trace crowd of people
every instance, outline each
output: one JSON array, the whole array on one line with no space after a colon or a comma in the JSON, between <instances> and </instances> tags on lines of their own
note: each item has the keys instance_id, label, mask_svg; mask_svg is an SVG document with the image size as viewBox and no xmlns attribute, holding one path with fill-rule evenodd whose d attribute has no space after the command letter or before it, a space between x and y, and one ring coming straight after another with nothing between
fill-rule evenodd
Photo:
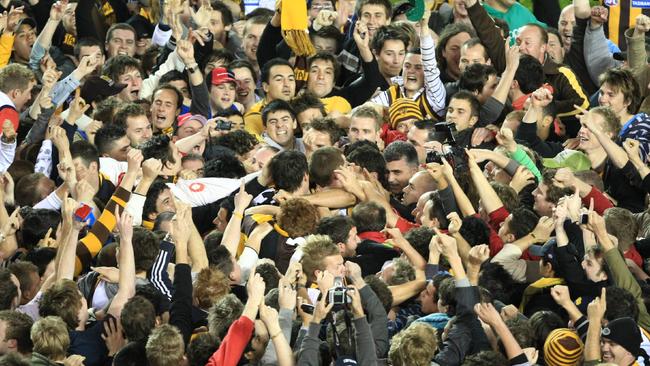
<instances>
[{"instance_id":1,"label":"crowd of people","mask_svg":"<svg viewBox=\"0 0 650 366\"><path fill-rule=\"evenodd\" d=\"M560 0L411 0L279 0L275 2L247 0L0 0L0 317L0 366L39 365L91 366L344 365L444 366L505 365L650 365L650 213L647 196L650 191L650 71L646 42L650 19L634 1Z\"/></svg>"}]
</instances>

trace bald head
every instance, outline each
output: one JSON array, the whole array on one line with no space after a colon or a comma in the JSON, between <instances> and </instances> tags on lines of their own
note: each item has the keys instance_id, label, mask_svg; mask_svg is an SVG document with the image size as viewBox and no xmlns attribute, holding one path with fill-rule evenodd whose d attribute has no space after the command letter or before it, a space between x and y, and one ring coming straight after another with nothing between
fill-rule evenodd
<instances>
[{"instance_id":1,"label":"bald head","mask_svg":"<svg viewBox=\"0 0 650 366\"><path fill-rule=\"evenodd\" d=\"M575 11L574 7L572 4L563 8L558 21L558 30L560 34L564 48L568 51L570 47L571 43L572 32L576 22Z\"/></svg>"}]
</instances>

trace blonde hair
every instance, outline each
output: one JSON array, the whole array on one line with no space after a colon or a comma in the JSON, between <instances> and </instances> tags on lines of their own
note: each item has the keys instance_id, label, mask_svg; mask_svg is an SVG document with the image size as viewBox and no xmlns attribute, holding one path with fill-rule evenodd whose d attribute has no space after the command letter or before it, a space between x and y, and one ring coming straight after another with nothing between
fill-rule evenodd
<instances>
[{"instance_id":1,"label":"blonde hair","mask_svg":"<svg viewBox=\"0 0 650 366\"><path fill-rule=\"evenodd\" d=\"M333 242L329 236L323 235L311 235L307 237L305 245L303 247L303 255L302 260L303 272L307 275L309 280L316 280L313 278L315 270L324 270L324 258L330 256L340 254L340 250Z\"/></svg>"},{"instance_id":2,"label":"blonde hair","mask_svg":"<svg viewBox=\"0 0 650 366\"><path fill-rule=\"evenodd\" d=\"M426 323L420 322L416 322L401 332L394 336L388 355L390 360L394 366L429 366L438 346L436 330Z\"/></svg>"},{"instance_id":3,"label":"blonde hair","mask_svg":"<svg viewBox=\"0 0 650 366\"><path fill-rule=\"evenodd\" d=\"M178 366L184 358L184 342L182 337L177 328L169 324L165 324L153 330L146 344L146 354L148 362L152 366Z\"/></svg>"},{"instance_id":4,"label":"blonde hair","mask_svg":"<svg viewBox=\"0 0 650 366\"><path fill-rule=\"evenodd\" d=\"M62 359L66 357L67 350L70 344L68 329L65 322L59 317L53 316L47 316L37 321L31 328L30 337L33 343L33 351L38 353L54 361Z\"/></svg>"},{"instance_id":5,"label":"blonde hair","mask_svg":"<svg viewBox=\"0 0 650 366\"><path fill-rule=\"evenodd\" d=\"M15 63L3 67L0 71L0 91L7 93L13 90L17 89L24 92L28 87L30 82L35 81L35 76L32 70L25 66L20 64Z\"/></svg>"}]
</instances>

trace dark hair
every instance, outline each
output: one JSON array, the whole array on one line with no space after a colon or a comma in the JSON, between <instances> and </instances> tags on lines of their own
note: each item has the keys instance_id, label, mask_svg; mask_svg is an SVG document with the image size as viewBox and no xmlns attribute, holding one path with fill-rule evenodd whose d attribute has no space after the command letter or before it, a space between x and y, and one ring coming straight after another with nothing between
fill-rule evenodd
<instances>
[{"instance_id":1,"label":"dark hair","mask_svg":"<svg viewBox=\"0 0 650 366\"><path fill-rule=\"evenodd\" d=\"M271 289L279 287L278 286L280 278L280 274L275 266L271 263L265 262L266 263L261 263L257 265L255 269L255 273L259 273L263 280L266 286L265 291L266 295Z\"/></svg>"},{"instance_id":2,"label":"dark hair","mask_svg":"<svg viewBox=\"0 0 650 366\"><path fill-rule=\"evenodd\" d=\"M38 267L39 271L39 276L42 278L50 262L54 260L56 256L56 249L48 247L42 247L40 248L36 248L28 252L24 258L24 260L30 262L34 264Z\"/></svg>"},{"instance_id":3,"label":"dark hair","mask_svg":"<svg viewBox=\"0 0 650 366\"><path fill-rule=\"evenodd\" d=\"M108 124L101 127L96 133L95 140L95 145L100 156L107 153L112 149L115 142L116 141L126 136L126 130L122 126L114 124Z\"/></svg>"},{"instance_id":4,"label":"dark hair","mask_svg":"<svg viewBox=\"0 0 650 366\"><path fill-rule=\"evenodd\" d=\"M4 340L8 340L15 339L17 344L17 349L19 353L26 354L32 352L32 348L33 346L30 335L31 328L33 324L33 320L27 315L18 311L2 310L0 313L0 321L5 321Z\"/></svg>"},{"instance_id":5,"label":"dark hair","mask_svg":"<svg viewBox=\"0 0 650 366\"><path fill-rule=\"evenodd\" d=\"M257 75L253 66L248 60L242 59L237 59L229 63L228 68L229 70L233 70L239 68L247 68L250 72L252 76L255 83L257 83Z\"/></svg>"},{"instance_id":6,"label":"dark hair","mask_svg":"<svg viewBox=\"0 0 650 366\"><path fill-rule=\"evenodd\" d=\"M352 213L352 219L359 233L374 231L379 231L383 230L386 224L386 213L385 208L374 202L370 201L371 202L362 202L354 207Z\"/></svg>"},{"instance_id":7,"label":"dark hair","mask_svg":"<svg viewBox=\"0 0 650 366\"><path fill-rule=\"evenodd\" d=\"M345 160L341 151L334 147L323 147L314 151L311 156L309 164L309 173L310 181L314 184L321 187L326 187L330 185L334 177L334 171L341 168L345 164Z\"/></svg>"},{"instance_id":8,"label":"dark hair","mask_svg":"<svg viewBox=\"0 0 650 366\"><path fill-rule=\"evenodd\" d=\"M182 81L186 82L188 86L190 85L189 80L187 74L184 73L174 69L169 71L160 77L159 82L159 84L165 84L169 83L173 81Z\"/></svg>"},{"instance_id":9,"label":"dark hair","mask_svg":"<svg viewBox=\"0 0 650 366\"><path fill-rule=\"evenodd\" d=\"M575 191L574 188L568 187L560 187L556 186L553 182L557 169L547 169L543 171L543 182L547 187L546 197L546 201L555 204L557 204L560 198L574 194Z\"/></svg>"},{"instance_id":10,"label":"dark hair","mask_svg":"<svg viewBox=\"0 0 650 366\"><path fill-rule=\"evenodd\" d=\"M172 149L170 146L170 138L166 135L155 135L150 139L146 141L140 146L143 156L144 160L152 158L159 159L162 163L164 167L168 163L175 164L176 162L174 155L173 157Z\"/></svg>"},{"instance_id":11,"label":"dark hair","mask_svg":"<svg viewBox=\"0 0 650 366\"><path fill-rule=\"evenodd\" d=\"M507 304L512 303L511 298L516 286L516 283L509 272L504 269L500 264L488 261L486 261L481 266L481 272L480 272L478 285L488 290L492 294L493 298Z\"/></svg>"},{"instance_id":12,"label":"dark hair","mask_svg":"<svg viewBox=\"0 0 650 366\"><path fill-rule=\"evenodd\" d=\"M209 333L205 332L206 333L200 333L192 339L187 348L187 356L190 366L203 366L207 364L212 356L220 346L220 341L216 339ZM213 4L221 2L214 1Z\"/></svg>"},{"instance_id":13,"label":"dark hair","mask_svg":"<svg viewBox=\"0 0 650 366\"><path fill-rule=\"evenodd\" d=\"M273 58L265 63L261 71L261 78L262 82L266 83L270 82L269 78L270 78L271 69L276 66L285 66L290 67L293 71L293 68L291 64L286 60L281 58Z\"/></svg>"},{"instance_id":14,"label":"dark hair","mask_svg":"<svg viewBox=\"0 0 650 366\"><path fill-rule=\"evenodd\" d=\"M292 108L290 104L283 100L277 99L272 101L265 106L262 111L262 121L264 126L268 125L267 124L268 114L280 111L284 111L288 112L293 120L296 120L296 112Z\"/></svg>"},{"instance_id":15,"label":"dark hair","mask_svg":"<svg viewBox=\"0 0 650 366\"><path fill-rule=\"evenodd\" d=\"M545 81L545 76L542 64L535 58L529 55L522 54L520 57L520 62L515 74L514 78L518 83L522 93L527 94L532 93L543 85Z\"/></svg>"},{"instance_id":16,"label":"dark hair","mask_svg":"<svg viewBox=\"0 0 650 366\"><path fill-rule=\"evenodd\" d=\"M158 213L154 222L153 231L154 232L161 232L159 231L167 232L162 229L162 227L163 223L171 221L174 217L176 213L174 212L166 211L164 212Z\"/></svg>"},{"instance_id":17,"label":"dark hair","mask_svg":"<svg viewBox=\"0 0 650 366\"><path fill-rule=\"evenodd\" d=\"M456 314L456 285L454 277L448 277L443 279L437 287L437 295L440 302L448 308L446 314L451 317Z\"/></svg>"},{"instance_id":18,"label":"dark hair","mask_svg":"<svg viewBox=\"0 0 650 366\"><path fill-rule=\"evenodd\" d=\"M540 310L531 315L529 319L529 324L531 325L535 340L535 346L539 351L540 361L543 361L543 351L545 342L548 336L553 330L566 327L566 322L555 312L548 310ZM538 362L538 364L545 364L542 362Z\"/></svg>"},{"instance_id":19,"label":"dark hair","mask_svg":"<svg viewBox=\"0 0 650 366\"><path fill-rule=\"evenodd\" d=\"M639 316L639 311L638 304L634 295L624 288L616 286L608 286L606 289L607 307L605 313L604 318L610 321L624 317L629 317L638 322Z\"/></svg>"},{"instance_id":20,"label":"dark hair","mask_svg":"<svg viewBox=\"0 0 650 366\"><path fill-rule=\"evenodd\" d=\"M94 145L87 141L83 140L79 140L71 144L70 149L70 153L73 159L77 158L81 159L85 167L89 167L89 165L94 161L97 165L97 171L100 168L99 155L98 149Z\"/></svg>"},{"instance_id":21,"label":"dark hair","mask_svg":"<svg viewBox=\"0 0 650 366\"><path fill-rule=\"evenodd\" d=\"M74 48L73 53L75 58L80 61L79 58L81 52L81 48L84 47L88 47L97 46L103 54L104 51L102 42L101 42L95 38L89 37L85 37L83 38L77 39ZM87 101L88 104L91 101Z\"/></svg>"},{"instance_id":22,"label":"dark hair","mask_svg":"<svg viewBox=\"0 0 650 366\"><path fill-rule=\"evenodd\" d=\"M232 255L225 246L220 245L211 249L208 256L209 261L210 265L221 271L223 273L229 278L234 269L234 265L232 261Z\"/></svg>"},{"instance_id":23,"label":"dark hair","mask_svg":"<svg viewBox=\"0 0 650 366\"><path fill-rule=\"evenodd\" d=\"M41 200L39 186L42 179L50 179L41 173L31 173L22 177L16 182L14 190L15 200L15 204L19 206L33 206Z\"/></svg>"},{"instance_id":24,"label":"dark hair","mask_svg":"<svg viewBox=\"0 0 650 366\"><path fill-rule=\"evenodd\" d=\"M125 303L120 315L120 321L122 325L124 333L129 342L145 342L156 325L156 312L153 304L147 299L141 296L134 296Z\"/></svg>"},{"instance_id":25,"label":"dark hair","mask_svg":"<svg viewBox=\"0 0 650 366\"><path fill-rule=\"evenodd\" d=\"M461 33L468 33L472 37L476 37L476 33L473 28L469 25L459 22L451 23L444 28L441 33L435 50L436 58L438 65L439 69L443 70L448 68L447 67L446 59L442 55L445 49L447 44L451 38Z\"/></svg>"},{"instance_id":26,"label":"dark hair","mask_svg":"<svg viewBox=\"0 0 650 366\"><path fill-rule=\"evenodd\" d=\"M231 155L225 155L219 159L215 159L207 161L204 166L204 177L209 178L229 178L238 179L246 175L246 171L244 165L235 157Z\"/></svg>"},{"instance_id":27,"label":"dark hair","mask_svg":"<svg viewBox=\"0 0 650 366\"><path fill-rule=\"evenodd\" d=\"M316 234L327 235L335 243L346 243L349 237L351 231L354 226L353 220L347 216L330 216L328 217L324 217L320 220L316 229Z\"/></svg>"},{"instance_id":28,"label":"dark hair","mask_svg":"<svg viewBox=\"0 0 650 366\"><path fill-rule=\"evenodd\" d=\"M130 56L126 55L117 55L108 59L103 68L102 73L110 78L115 82L119 82L119 77L130 69L135 69L142 73L143 73L140 64L138 60Z\"/></svg>"},{"instance_id":29,"label":"dark hair","mask_svg":"<svg viewBox=\"0 0 650 366\"><path fill-rule=\"evenodd\" d=\"M161 180L156 180L150 187L147 192L145 202L143 206L142 219L145 220L150 220L149 215L153 213L158 213L156 210L156 202L160 194L166 190L171 189Z\"/></svg>"},{"instance_id":30,"label":"dark hair","mask_svg":"<svg viewBox=\"0 0 650 366\"><path fill-rule=\"evenodd\" d=\"M38 274L39 270L37 266L30 262L26 261L17 261L10 264L8 268L14 276L16 276L19 282L21 291L23 293L34 286L34 282L29 274L33 273ZM39 285L40 283L40 279L38 279Z\"/></svg>"},{"instance_id":31,"label":"dark hair","mask_svg":"<svg viewBox=\"0 0 650 366\"><path fill-rule=\"evenodd\" d=\"M431 240L435 233L432 228L424 227L418 227L410 230L405 234L405 238L422 257L427 261L429 257L429 244Z\"/></svg>"},{"instance_id":32,"label":"dark hair","mask_svg":"<svg viewBox=\"0 0 650 366\"><path fill-rule=\"evenodd\" d=\"M221 13L221 16L222 22L225 26L232 25L234 22L234 18L232 13L230 9L222 1L216 0L215 1L211 1L211 6L213 9L213 11L217 11Z\"/></svg>"},{"instance_id":33,"label":"dark hair","mask_svg":"<svg viewBox=\"0 0 650 366\"><path fill-rule=\"evenodd\" d=\"M312 31L311 27L309 35L312 40L316 37L327 39L332 39L336 41L336 49L335 51L337 55L339 53L344 36L341 33L338 28L332 25L324 26L317 31ZM326 54L330 52L321 51L317 53L324 53ZM312 63L308 61L308 70ZM335 65L335 69L338 68L338 61ZM336 60L336 58L333 59Z\"/></svg>"},{"instance_id":34,"label":"dark hair","mask_svg":"<svg viewBox=\"0 0 650 366\"><path fill-rule=\"evenodd\" d=\"M21 247L31 251L37 244L40 240L44 238L48 230L51 229L54 234L61 220L61 214L57 211L45 209L31 209L28 214L23 217L23 221L20 232L22 233Z\"/></svg>"},{"instance_id":35,"label":"dark hair","mask_svg":"<svg viewBox=\"0 0 650 366\"><path fill-rule=\"evenodd\" d=\"M489 350L485 350L468 356L463 360L462 366L483 366L487 365L496 366L508 366L509 363L505 356L498 352Z\"/></svg>"},{"instance_id":36,"label":"dark hair","mask_svg":"<svg viewBox=\"0 0 650 366\"><path fill-rule=\"evenodd\" d=\"M156 93L157 93L162 90L167 90L171 91L176 94L177 98L177 110L182 108L184 98L182 93L178 88L168 83L166 84L160 84L156 87L151 95L152 95L152 102L155 98Z\"/></svg>"},{"instance_id":37,"label":"dark hair","mask_svg":"<svg viewBox=\"0 0 650 366\"><path fill-rule=\"evenodd\" d=\"M410 41L408 34L398 27L390 25L386 26L383 26L376 30L370 44L370 48L377 54L381 52L386 41L393 40L399 41L403 42L405 51L408 49Z\"/></svg>"},{"instance_id":38,"label":"dark hair","mask_svg":"<svg viewBox=\"0 0 650 366\"><path fill-rule=\"evenodd\" d=\"M488 81L490 75L497 75L496 69L491 65L486 65L478 63L474 63L467 66L460 76L458 84L459 89L474 92L482 93L484 88Z\"/></svg>"},{"instance_id":39,"label":"dark hair","mask_svg":"<svg viewBox=\"0 0 650 366\"><path fill-rule=\"evenodd\" d=\"M481 219L474 216L467 216L462 219L462 225L459 231L459 233L472 247L477 245L489 243L490 229L488 225Z\"/></svg>"},{"instance_id":40,"label":"dark hair","mask_svg":"<svg viewBox=\"0 0 650 366\"><path fill-rule=\"evenodd\" d=\"M231 51L225 48L221 48L219 49L213 50L207 55L206 59L206 63L216 60L222 60L225 66L236 60L236 55ZM211 82L208 87L211 88ZM210 75L207 75L209 79Z\"/></svg>"},{"instance_id":41,"label":"dark hair","mask_svg":"<svg viewBox=\"0 0 650 366\"><path fill-rule=\"evenodd\" d=\"M386 162L382 154L373 143L365 140L361 140L348 145L346 157L347 161L355 164L371 173L376 173L379 181L385 188L387 185ZM360 146L355 149L354 146Z\"/></svg>"},{"instance_id":42,"label":"dark hair","mask_svg":"<svg viewBox=\"0 0 650 366\"><path fill-rule=\"evenodd\" d=\"M403 141L395 141L386 147L383 154L384 158L387 163L404 159L408 165L413 166L417 166L419 162L416 149L413 145L407 142Z\"/></svg>"},{"instance_id":43,"label":"dark hair","mask_svg":"<svg viewBox=\"0 0 650 366\"><path fill-rule=\"evenodd\" d=\"M18 288L11 279L11 272L6 268L0 268L0 310L11 310L14 300L18 295Z\"/></svg>"},{"instance_id":44,"label":"dark hair","mask_svg":"<svg viewBox=\"0 0 650 366\"><path fill-rule=\"evenodd\" d=\"M516 318L510 319L505 322L509 330L515 339L522 349L535 346L535 335L532 327L528 319L526 319L519 317L514 317ZM499 340L499 349L505 354L505 350L502 341L503 340Z\"/></svg>"},{"instance_id":45,"label":"dark hair","mask_svg":"<svg viewBox=\"0 0 650 366\"><path fill-rule=\"evenodd\" d=\"M451 96L451 99L463 100L467 101L470 105L471 109L471 116L479 117L481 106L476 96L470 92L465 90L460 90Z\"/></svg>"},{"instance_id":46,"label":"dark hair","mask_svg":"<svg viewBox=\"0 0 650 366\"><path fill-rule=\"evenodd\" d=\"M309 109L319 109L324 117L327 115L324 104L320 99L310 92L306 92L294 98L290 101L290 105L295 114L297 115Z\"/></svg>"},{"instance_id":47,"label":"dark hair","mask_svg":"<svg viewBox=\"0 0 650 366\"><path fill-rule=\"evenodd\" d=\"M236 130L214 139L213 143L218 145L227 147L233 151L242 158L248 153L253 150L254 150L258 143L258 141L253 135L246 131L242 130Z\"/></svg>"},{"instance_id":48,"label":"dark hair","mask_svg":"<svg viewBox=\"0 0 650 366\"><path fill-rule=\"evenodd\" d=\"M564 47L564 42L561 35L560 34L558 29L553 27L549 27L546 29L547 33L547 34L551 34L555 35L558 39L561 47Z\"/></svg>"},{"instance_id":49,"label":"dark hair","mask_svg":"<svg viewBox=\"0 0 650 366\"><path fill-rule=\"evenodd\" d=\"M338 79L340 71L340 64L337 58L329 52L321 51L312 56L308 59L307 68L308 73L312 65L315 61L320 60L331 62L334 69L334 80Z\"/></svg>"},{"instance_id":50,"label":"dark hair","mask_svg":"<svg viewBox=\"0 0 650 366\"><path fill-rule=\"evenodd\" d=\"M114 116L119 107L122 105L122 101L121 101L116 97L112 96L105 99L98 104L96 108L94 108L92 118L100 121L105 125L113 123Z\"/></svg>"},{"instance_id":51,"label":"dark hair","mask_svg":"<svg viewBox=\"0 0 650 366\"><path fill-rule=\"evenodd\" d=\"M299 189L302 184L304 176L308 173L308 164L305 155L297 151L282 151L274 156L269 162L269 169L276 189L282 189L290 192L294 192Z\"/></svg>"},{"instance_id":52,"label":"dark hair","mask_svg":"<svg viewBox=\"0 0 650 366\"><path fill-rule=\"evenodd\" d=\"M137 272L143 271L148 272L153 265L159 251L159 242L152 231L139 227L135 227L133 230L133 242L137 244L137 249L134 253L135 268Z\"/></svg>"},{"instance_id":53,"label":"dark hair","mask_svg":"<svg viewBox=\"0 0 650 366\"><path fill-rule=\"evenodd\" d=\"M128 128L127 119L130 117L147 116L146 112L142 105L135 103L126 103L121 106L117 111L114 116L113 123L118 125L124 128L124 129Z\"/></svg>"},{"instance_id":54,"label":"dark hair","mask_svg":"<svg viewBox=\"0 0 650 366\"><path fill-rule=\"evenodd\" d=\"M527 208L523 207L519 207L511 211L512 218L511 219L508 226L509 232L516 238L514 239L519 239L527 235L534 230L539 220L537 215L532 211Z\"/></svg>"}]
</instances>

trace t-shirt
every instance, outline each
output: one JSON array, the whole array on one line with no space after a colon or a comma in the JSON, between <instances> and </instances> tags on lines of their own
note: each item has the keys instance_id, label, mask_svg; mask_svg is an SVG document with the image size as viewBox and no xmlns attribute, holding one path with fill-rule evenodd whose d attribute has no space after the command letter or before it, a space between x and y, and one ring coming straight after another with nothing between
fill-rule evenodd
<instances>
[{"instance_id":1,"label":"t-shirt","mask_svg":"<svg viewBox=\"0 0 650 366\"><path fill-rule=\"evenodd\" d=\"M68 354L73 355L80 355L85 357L84 364L86 366L103 366L107 357L108 350L101 336L104 329L103 320L96 322L91 326L83 331L74 330L69 332L70 340L70 345L68 349Z\"/></svg>"}]
</instances>

